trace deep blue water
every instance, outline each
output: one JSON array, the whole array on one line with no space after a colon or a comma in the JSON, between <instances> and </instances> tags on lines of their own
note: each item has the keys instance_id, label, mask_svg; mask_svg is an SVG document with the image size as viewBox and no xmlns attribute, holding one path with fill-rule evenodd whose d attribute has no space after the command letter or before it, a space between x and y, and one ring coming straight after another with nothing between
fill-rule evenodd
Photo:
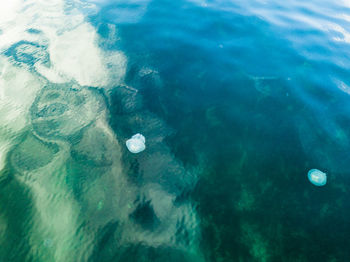
<instances>
[{"instance_id":1,"label":"deep blue water","mask_svg":"<svg viewBox=\"0 0 350 262\"><path fill-rule=\"evenodd\" d=\"M280 262L309 261L342 262L350 260L349 240L350 228L349 179L350 165L350 78L348 74L350 53L350 4L346 1L235 1L81 0L24 0L4 1L0 7L0 262L38 262L197 261L235 261ZM125 141L138 132L146 137L146 150L134 155L126 149ZM315 187L308 179L308 171L315 168L327 173L327 185Z\"/></svg>"}]
</instances>

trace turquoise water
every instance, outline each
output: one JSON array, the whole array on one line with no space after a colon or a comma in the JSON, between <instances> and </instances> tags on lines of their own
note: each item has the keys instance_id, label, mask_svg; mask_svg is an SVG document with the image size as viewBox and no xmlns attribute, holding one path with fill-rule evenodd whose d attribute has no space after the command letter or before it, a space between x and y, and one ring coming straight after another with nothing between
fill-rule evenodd
<instances>
[{"instance_id":1,"label":"turquoise water","mask_svg":"<svg viewBox=\"0 0 350 262\"><path fill-rule=\"evenodd\" d=\"M350 4L346 1L250 1L84 0L3 0L0 7L0 262L214 261L285 262L303 261L342 262L350 260L349 244L350 224L349 186L350 160L350 79L348 75L350 52ZM139 132L146 138L146 149L136 155L128 151L125 142ZM308 171L316 168L327 174L327 184L319 188L308 181Z\"/></svg>"}]
</instances>

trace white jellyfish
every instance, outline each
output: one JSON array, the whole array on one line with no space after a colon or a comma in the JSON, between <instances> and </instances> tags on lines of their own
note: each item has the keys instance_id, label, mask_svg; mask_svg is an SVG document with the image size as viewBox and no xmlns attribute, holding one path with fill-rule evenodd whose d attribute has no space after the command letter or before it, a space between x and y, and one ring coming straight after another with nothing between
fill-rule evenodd
<instances>
[{"instance_id":1,"label":"white jellyfish","mask_svg":"<svg viewBox=\"0 0 350 262\"><path fill-rule=\"evenodd\" d=\"M142 135L138 133L138 134L133 135L131 138L126 141L126 145L128 149L131 153L137 153L141 152L146 149L145 142L145 137Z\"/></svg>"},{"instance_id":2,"label":"white jellyfish","mask_svg":"<svg viewBox=\"0 0 350 262\"><path fill-rule=\"evenodd\" d=\"M316 186L323 186L325 185L327 181L327 177L326 173L323 172L317 169L311 169L308 173L308 178L310 182Z\"/></svg>"}]
</instances>

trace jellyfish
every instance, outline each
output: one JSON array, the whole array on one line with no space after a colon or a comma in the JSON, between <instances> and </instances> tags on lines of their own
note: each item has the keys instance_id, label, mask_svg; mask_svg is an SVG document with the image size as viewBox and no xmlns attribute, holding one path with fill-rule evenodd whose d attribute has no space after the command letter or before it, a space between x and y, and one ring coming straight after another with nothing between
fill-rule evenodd
<instances>
[{"instance_id":1,"label":"jellyfish","mask_svg":"<svg viewBox=\"0 0 350 262\"><path fill-rule=\"evenodd\" d=\"M138 133L138 134L133 135L131 138L126 141L126 145L128 149L131 153L137 153L141 152L146 149L145 142L145 137L142 135Z\"/></svg>"},{"instance_id":2,"label":"jellyfish","mask_svg":"<svg viewBox=\"0 0 350 262\"><path fill-rule=\"evenodd\" d=\"M327 177L326 173L323 172L317 169L311 169L308 173L308 178L310 182L316 186L323 186L325 185L327 181Z\"/></svg>"}]
</instances>

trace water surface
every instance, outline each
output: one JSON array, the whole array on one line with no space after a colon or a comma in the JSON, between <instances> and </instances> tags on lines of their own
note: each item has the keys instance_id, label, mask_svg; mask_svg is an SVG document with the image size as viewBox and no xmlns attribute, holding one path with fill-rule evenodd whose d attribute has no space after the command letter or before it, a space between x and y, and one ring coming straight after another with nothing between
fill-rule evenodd
<instances>
[{"instance_id":1,"label":"water surface","mask_svg":"<svg viewBox=\"0 0 350 262\"><path fill-rule=\"evenodd\" d=\"M350 124L350 80L349 76L350 6L345 0L334 3L327 1L233 1L83 0L17 0L1 2L0 12L0 262L113 261L349 261L349 221ZM125 141L137 132L146 137L146 150L138 154L129 153ZM317 188L307 180L308 171L315 168L327 173L327 185Z\"/></svg>"}]
</instances>

